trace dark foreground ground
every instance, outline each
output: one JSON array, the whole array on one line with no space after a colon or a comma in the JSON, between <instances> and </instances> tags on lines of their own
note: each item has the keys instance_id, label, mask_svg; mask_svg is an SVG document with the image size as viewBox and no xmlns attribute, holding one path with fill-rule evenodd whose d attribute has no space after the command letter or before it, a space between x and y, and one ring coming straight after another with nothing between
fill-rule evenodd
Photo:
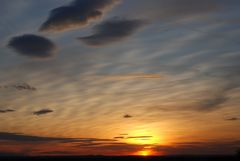
<instances>
[{"instance_id":1,"label":"dark foreground ground","mask_svg":"<svg viewBox=\"0 0 240 161\"><path fill-rule=\"evenodd\" d=\"M109 157L111 156L77 156L73 157L0 157L0 161L113 161L111 160L116 161L216 161L240 161L240 158L236 156L163 156L158 157L160 156L145 157L129 156Z\"/></svg>"}]
</instances>

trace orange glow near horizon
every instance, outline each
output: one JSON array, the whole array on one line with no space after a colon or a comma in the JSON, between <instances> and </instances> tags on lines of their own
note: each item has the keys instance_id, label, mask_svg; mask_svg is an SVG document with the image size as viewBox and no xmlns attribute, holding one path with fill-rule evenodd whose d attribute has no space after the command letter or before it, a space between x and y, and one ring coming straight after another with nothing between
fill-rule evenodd
<instances>
[{"instance_id":1,"label":"orange glow near horizon","mask_svg":"<svg viewBox=\"0 0 240 161\"><path fill-rule=\"evenodd\" d=\"M128 138L126 141L126 142L131 144L146 145L151 145L162 144L166 144L165 138L164 138L162 134L158 134L160 133L156 131L152 129L155 129L150 127L146 127L142 129L139 129L129 132L130 137L131 136L135 136L135 138ZM159 137L160 136L162 137Z\"/></svg>"},{"instance_id":2,"label":"orange glow near horizon","mask_svg":"<svg viewBox=\"0 0 240 161\"><path fill-rule=\"evenodd\" d=\"M145 150L144 150L137 152L137 155L142 156L151 156L152 154L152 153L151 149L147 149Z\"/></svg>"}]
</instances>

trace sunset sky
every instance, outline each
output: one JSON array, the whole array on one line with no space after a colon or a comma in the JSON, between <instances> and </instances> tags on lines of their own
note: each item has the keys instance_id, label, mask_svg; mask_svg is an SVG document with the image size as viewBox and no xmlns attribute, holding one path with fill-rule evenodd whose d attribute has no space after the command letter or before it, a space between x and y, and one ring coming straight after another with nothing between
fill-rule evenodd
<instances>
[{"instance_id":1,"label":"sunset sky","mask_svg":"<svg viewBox=\"0 0 240 161\"><path fill-rule=\"evenodd\" d=\"M0 155L164 155L187 154L234 154L240 147L240 28L240 0L234 0L0 0L0 23Z\"/></svg>"}]
</instances>

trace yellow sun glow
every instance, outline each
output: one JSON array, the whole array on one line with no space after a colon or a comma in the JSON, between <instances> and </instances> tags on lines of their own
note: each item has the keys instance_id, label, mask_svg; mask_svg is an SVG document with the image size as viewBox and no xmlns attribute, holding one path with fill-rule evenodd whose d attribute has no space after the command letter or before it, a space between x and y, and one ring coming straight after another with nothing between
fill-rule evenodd
<instances>
[{"instance_id":1,"label":"yellow sun glow","mask_svg":"<svg viewBox=\"0 0 240 161\"><path fill-rule=\"evenodd\" d=\"M163 137L159 137L158 138L159 134L158 135L153 131L149 129L145 129L143 130L138 130L132 131L128 134L131 136L135 136L133 138L129 138L125 141L128 143L133 144L148 145L159 144L163 144L164 142L164 141Z\"/></svg>"},{"instance_id":2,"label":"yellow sun glow","mask_svg":"<svg viewBox=\"0 0 240 161\"><path fill-rule=\"evenodd\" d=\"M149 150L141 150L143 151L139 151L138 154L138 155L143 156L150 156L151 155L151 151Z\"/></svg>"}]
</instances>

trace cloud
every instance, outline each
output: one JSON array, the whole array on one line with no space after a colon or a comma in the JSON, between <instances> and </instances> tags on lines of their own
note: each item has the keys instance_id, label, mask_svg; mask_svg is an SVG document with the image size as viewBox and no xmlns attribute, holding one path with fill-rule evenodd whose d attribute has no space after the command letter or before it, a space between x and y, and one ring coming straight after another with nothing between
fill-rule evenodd
<instances>
[{"instance_id":1,"label":"cloud","mask_svg":"<svg viewBox=\"0 0 240 161\"><path fill-rule=\"evenodd\" d=\"M126 114L122 117L127 118L132 118L134 116L128 115L130 114Z\"/></svg>"},{"instance_id":2,"label":"cloud","mask_svg":"<svg viewBox=\"0 0 240 161\"><path fill-rule=\"evenodd\" d=\"M13 85L12 87L16 88L18 90L29 90L33 91L38 90L36 88L26 83L21 84Z\"/></svg>"},{"instance_id":3,"label":"cloud","mask_svg":"<svg viewBox=\"0 0 240 161\"><path fill-rule=\"evenodd\" d=\"M229 121L236 121L240 120L240 118L236 117L230 117L232 118L227 118L224 120Z\"/></svg>"},{"instance_id":4,"label":"cloud","mask_svg":"<svg viewBox=\"0 0 240 161\"><path fill-rule=\"evenodd\" d=\"M39 115L37 116L41 115L44 115L50 113L52 113L54 111L50 109L41 109L41 110L33 112L34 115Z\"/></svg>"},{"instance_id":5,"label":"cloud","mask_svg":"<svg viewBox=\"0 0 240 161\"><path fill-rule=\"evenodd\" d=\"M152 136L131 136L127 137L127 139L146 139L154 137Z\"/></svg>"},{"instance_id":6,"label":"cloud","mask_svg":"<svg viewBox=\"0 0 240 161\"><path fill-rule=\"evenodd\" d=\"M36 88L26 83L22 83L22 84L8 85L1 86L0 84L0 88L7 88L5 89L10 88L15 88L17 90L28 90L33 91L38 90Z\"/></svg>"},{"instance_id":7,"label":"cloud","mask_svg":"<svg viewBox=\"0 0 240 161\"><path fill-rule=\"evenodd\" d=\"M5 113L14 112L16 111L12 109L8 109L2 110L0 109L0 113Z\"/></svg>"},{"instance_id":8,"label":"cloud","mask_svg":"<svg viewBox=\"0 0 240 161\"><path fill-rule=\"evenodd\" d=\"M40 154L42 154L46 156L47 154L47 156L50 155L58 155L56 156L63 155L73 155L71 156L76 155L74 152L68 151L43 151L45 152L40 152Z\"/></svg>"},{"instance_id":9,"label":"cloud","mask_svg":"<svg viewBox=\"0 0 240 161\"><path fill-rule=\"evenodd\" d=\"M39 30L41 31L48 32L61 32L74 29L80 28L86 25L90 22L94 20L98 20L99 19L116 4L119 0L76 0L71 3L71 4L64 6L59 7L52 10L51 9L50 15L46 22L43 23Z\"/></svg>"},{"instance_id":10,"label":"cloud","mask_svg":"<svg viewBox=\"0 0 240 161\"><path fill-rule=\"evenodd\" d=\"M137 74L133 74L119 75L106 75L103 77L107 80L125 80L140 79L159 79L164 77L160 74L155 74L139 73L135 73Z\"/></svg>"},{"instance_id":11,"label":"cloud","mask_svg":"<svg viewBox=\"0 0 240 161\"><path fill-rule=\"evenodd\" d=\"M56 45L48 39L41 36L34 35L30 34L26 34L24 35L18 36L11 38L11 39L8 44L8 48L9 47L13 49L18 53L21 55L22 55L34 58L47 58L51 57L55 55L56 47Z\"/></svg>"},{"instance_id":12,"label":"cloud","mask_svg":"<svg viewBox=\"0 0 240 161\"><path fill-rule=\"evenodd\" d=\"M83 37L82 37L77 38L85 44L91 46L100 46L105 45L123 40L127 38L132 35L140 29L146 22L142 20L138 19L118 19L114 18L116 19L111 19L103 22L100 24L95 26L94 28L94 32L92 35Z\"/></svg>"},{"instance_id":13,"label":"cloud","mask_svg":"<svg viewBox=\"0 0 240 161\"><path fill-rule=\"evenodd\" d=\"M126 138L121 136L118 136L114 137L114 139L122 139Z\"/></svg>"},{"instance_id":14,"label":"cloud","mask_svg":"<svg viewBox=\"0 0 240 161\"><path fill-rule=\"evenodd\" d=\"M215 0L204 0L200 1L186 0L150 0L146 1L142 0L143 1L139 2L137 6L135 4L132 9L131 8L127 14L130 15L149 18L154 20L157 19L162 21L176 18L179 19L191 17L213 13L220 10L225 6L226 6L224 2L223 1Z\"/></svg>"},{"instance_id":15,"label":"cloud","mask_svg":"<svg viewBox=\"0 0 240 161\"><path fill-rule=\"evenodd\" d=\"M205 111L213 110L219 108L219 106L225 103L228 99L225 95L226 94L221 93L223 94L215 96L212 98L208 98L210 99L205 100L199 105L200 109L204 111L207 110Z\"/></svg>"},{"instance_id":16,"label":"cloud","mask_svg":"<svg viewBox=\"0 0 240 161\"><path fill-rule=\"evenodd\" d=\"M41 142L55 142L66 143L70 143L72 142L84 144L86 143L103 142L112 142L117 141L113 139L109 139L91 138L66 138L52 137L36 136L21 134L17 133L1 132L0 133L0 141L9 141L26 142Z\"/></svg>"},{"instance_id":17,"label":"cloud","mask_svg":"<svg viewBox=\"0 0 240 161\"><path fill-rule=\"evenodd\" d=\"M190 155L188 154L195 155L219 154L235 154L236 151L239 147L239 140L221 140L223 141L196 142L185 142L173 143L174 146L156 146L154 149L157 151L162 152L166 154L177 155Z\"/></svg>"},{"instance_id":18,"label":"cloud","mask_svg":"<svg viewBox=\"0 0 240 161\"><path fill-rule=\"evenodd\" d=\"M116 139L144 139L149 140L147 139L154 137L152 136L130 136L126 137L122 136L117 136L113 138Z\"/></svg>"},{"instance_id":19,"label":"cloud","mask_svg":"<svg viewBox=\"0 0 240 161\"><path fill-rule=\"evenodd\" d=\"M78 139L70 138L61 138L49 137L35 136L20 134L16 133L0 132L0 141L9 141L26 142L56 142L54 141L59 142L76 142L80 141Z\"/></svg>"},{"instance_id":20,"label":"cloud","mask_svg":"<svg viewBox=\"0 0 240 161\"><path fill-rule=\"evenodd\" d=\"M147 147L155 154L172 154L170 155L180 154L182 155L187 154L234 154L239 147L239 140L223 140L208 142L174 142L170 145L166 145L148 144L140 145L128 143L119 142L115 142L111 139L85 138L69 138L47 137L35 136L4 132L0 132L0 142L4 142L0 146L9 143L13 143L9 151L11 152L12 148L15 148L17 152L20 150L22 154L29 154L33 151L35 155L40 154L52 154L69 155L69 152L76 154L107 154L111 155L116 153L124 155L134 154L142 150ZM54 147L45 149L41 146L35 146L39 143L44 143L47 147L51 147L51 144L46 144L47 143L72 143L70 151L66 151L62 151L62 144L52 144ZM30 153L23 148L22 143L28 145L29 149L33 149ZM150 138L151 136L134 136L130 138ZM17 145L21 145L18 148ZM6 149L7 154L8 149Z\"/></svg>"},{"instance_id":21,"label":"cloud","mask_svg":"<svg viewBox=\"0 0 240 161\"><path fill-rule=\"evenodd\" d=\"M216 10L220 9L220 4L218 0L203 0L200 2L198 2L190 0L180 0L182 1L176 0L166 0L159 3L162 4L162 7L164 11L165 15L174 16L190 16L198 14L204 14L210 12L216 11ZM159 11L160 13L162 12L160 11Z\"/></svg>"}]
</instances>

